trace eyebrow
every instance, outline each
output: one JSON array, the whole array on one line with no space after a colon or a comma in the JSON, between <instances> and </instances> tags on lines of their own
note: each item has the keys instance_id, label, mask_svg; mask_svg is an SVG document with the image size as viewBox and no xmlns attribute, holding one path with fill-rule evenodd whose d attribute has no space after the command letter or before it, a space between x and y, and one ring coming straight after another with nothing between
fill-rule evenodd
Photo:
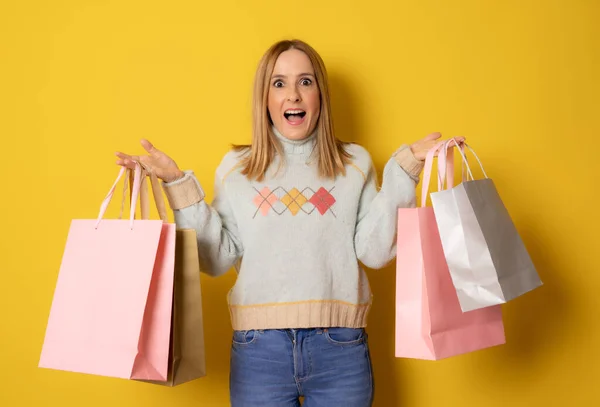
<instances>
[{"instance_id":1,"label":"eyebrow","mask_svg":"<svg viewBox=\"0 0 600 407\"><path fill-rule=\"evenodd\" d=\"M274 75L270 78L275 79L287 78L287 76L286 75L276 74L278 75ZM314 77L314 74L308 73L301 73L296 76L309 76Z\"/></svg>"}]
</instances>

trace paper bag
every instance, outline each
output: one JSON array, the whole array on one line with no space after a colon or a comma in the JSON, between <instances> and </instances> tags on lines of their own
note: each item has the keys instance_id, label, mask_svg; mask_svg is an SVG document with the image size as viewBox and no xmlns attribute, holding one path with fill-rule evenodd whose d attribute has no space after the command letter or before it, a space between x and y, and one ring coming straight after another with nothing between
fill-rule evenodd
<instances>
[{"instance_id":1,"label":"paper bag","mask_svg":"<svg viewBox=\"0 0 600 407\"><path fill-rule=\"evenodd\" d=\"M491 179L487 177L480 160L471 148L464 145L472 151L480 165L485 178L475 180L462 148L457 149L470 178L453 187L450 179L449 188L430 195L445 255L453 282L463 311L468 311L507 302L542 285L534 265L518 232ZM449 140L444 148L454 144L454 140ZM439 167L444 167L442 162Z\"/></svg>"},{"instance_id":2,"label":"paper bag","mask_svg":"<svg viewBox=\"0 0 600 407\"><path fill-rule=\"evenodd\" d=\"M164 224L162 220L134 220L135 207L141 182L141 167L136 165L130 214L129 220L104 220L103 216L125 169L121 168L118 177L103 202L97 220L72 220L55 290L39 364L39 367L131 379L167 380L175 252L175 224Z\"/></svg>"},{"instance_id":3,"label":"paper bag","mask_svg":"<svg viewBox=\"0 0 600 407\"><path fill-rule=\"evenodd\" d=\"M491 307L466 313L462 312L447 266L434 214L432 207L425 207L434 156L443 144L441 143L430 151L426 159L422 189L421 207L415 208L399 208L398 215L396 289L396 314L395 353L396 357L436 360L458 355L506 343L500 306Z\"/></svg>"},{"instance_id":4,"label":"paper bag","mask_svg":"<svg viewBox=\"0 0 600 407\"><path fill-rule=\"evenodd\" d=\"M174 386L188 382L206 375L204 336L200 276L200 272L196 231L192 229L181 229L176 231L175 260L175 277L173 297L173 308L171 332L171 341L169 351L169 364L168 377L166 381L150 381L151 383L169 386ZM159 215L167 223L167 216L165 204L159 183L155 176L151 175L150 177L154 199ZM147 189L143 184L140 196L142 218L147 220L149 208Z\"/></svg>"}]
</instances>

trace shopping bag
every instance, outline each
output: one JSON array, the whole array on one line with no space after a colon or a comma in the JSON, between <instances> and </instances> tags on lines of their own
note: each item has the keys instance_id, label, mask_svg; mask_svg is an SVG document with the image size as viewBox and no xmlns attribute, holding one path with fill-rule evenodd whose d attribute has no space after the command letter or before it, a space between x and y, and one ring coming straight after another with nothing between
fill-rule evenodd
<instances>
[{"instance_id":1,"label":"shopping bag","mask_svg":"<svg viewBox=\"0 0 600 407\"><path fill-rule=\"evenodd\" d=\"M176 233L175 258L175 269L171 331L171 339L169 351L168 377L166 381L156 381L148 380L148 382L172 387L206 376L206 369L200 273L197 239L195 229L178 229ZM154 201L159 215L164 222L168 223L166 207L159 183L155 175L150 173L151 183ZM143 220L149 218L149 201L146 184L144 180L140 193L141 215Z\"/></svg>"},{"instance_id":2,"label":"shopping bag","mask_svg":"<svg viewBox=\"0 0 600 407\"><path fill-rule=\"evenodd\" d=\"M470 178L463 179L463 183L453 186L450 176L448 188L431 194L431 199L448 267L463 311L467 311L504 303L522 295L542 285L540 278L524 244L492 180L487 176L479 158L469 146L465 144L458 149L464 167ZM480 165L485 178L475 180L464 152L464 146L471 151ZM445 145L444 150L456 142L450 139ZM446 171L446 166L440 161L440 168L442 172Z\"/></svg>"},{"instance_id":3,"label":"shopping bag","mask_svg":"<svg viewBox=\"0 0 600 407\"><path fill-rule=\"evenodd\" d=\"M466 313L462 312L447 266L434 214L432 208L425 206L435 152L442 147L444 143L440 143L427 154L422 185L421 206L414 208L398 208L396 298L395 357L433 360L438 360L506 343L500 305Z\"/></svg>"},{"instance_id":4,"label":"shopping bag","mask_svg":"<svg viewBox=\"0 0 600 407\"><path fill-rule=\"evenodd\" d=\"M39 367L129 379L167 380L172 303L175 250L175 225L165 223L161 220L134 220L135 210L141 182L141 167L136 164L129 220L102 219L117 185L126 170L121 168L118 177L103 202L97 220L73 220L70 227L57 281L39 363Z\"/></svg>"}]
</instances>

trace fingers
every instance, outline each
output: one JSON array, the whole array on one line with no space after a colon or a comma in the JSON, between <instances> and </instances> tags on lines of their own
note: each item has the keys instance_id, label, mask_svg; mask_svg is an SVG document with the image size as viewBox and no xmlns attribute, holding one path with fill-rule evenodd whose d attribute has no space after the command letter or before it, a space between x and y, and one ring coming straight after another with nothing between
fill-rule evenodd
<instances>
[{"instance_id":1,"label":"fingers","mask_svg":"<svg viewBox=\"0 0 600 407\"><path fill-rule=\"evenodd\" d=\"M138 156L131 156L127 154L120 152L116 152L115 155L119 158L116 160L116 164L122 166L132 169L135 169L135 163L140 161L140 157Z\"/></svg>"},{"instance_id":2,"label":"fingers","mask_svg":"<svg viewBox=\"0 0 600 407\"><path fill-rule=\"evenodd\" d=\"M149 163L149 158L151 157L145 156L141 156L139 160L138 161L147 176L151 174L155 171L154 170L153 166Z\"/></svg>"},{"instance_id":3,"label":"fingers","mask_svg":"<svg viewBox=\"0 0 600 407\"><path fill-rule=\"evenodd\" d=\"M130 156L127 154L120 152L116 152L115 155L119 158L116 160L116 164L122 166L129 168L133 168L134 166Z\"/></svg>"},{"instance_id":4,"label":"fingers","mask_svg":"<svg viewBox=\"0 0 600 407\"><path fill-rule=\"evenodd\" d=\"M116 162L116 164L133 170L135 169L135 162L131 161L133 160L125 159L118 159Z\"/></svg>"},{"instance_id":5,"label":"fingers","mask_svg":"<svg viewBox=\"0 0 600 407\"><path fill-rule=\"evenodd\" d=\"M130 155L120 152L116 152L115 155L121 159L123 160L128 159L132 158L131 157Z\"/></svg>"},{"instance_id":6,"label":"fingers","mask_svg":"<svg viewBox=\"0 0 600 407\"><path fill-rule=\"evenodd\" d=\"M442 137L441 133L439 132L434 132L425 137L425 140L437 140Z\"/></svg>"},{"instance_id":7,"label":"fingers","mask_svg":"<svg viewBox=\"0 0 600 407\"><path fill-rule=\"evenodd\" d=\"M460 136L462 137L455 137L449 140L452 142L447 145L451 147L452 147L460 145L464 143L466 139L467 138Z\"/></svg>"},{"instance_id":8,"label":"fingers","mask_svg":"<svg viewBox=\"0 0 600 407\"><path fill-rule=\"evenodd\" d=\"M423 139L418 141L411 145L416 158L424 159L427 154L440 143L440 139L443 135L439 132L435 132L430 134ZM466 138L462 136L457 136L444 141L448 143L446 147L452 148L458 145L461 145L465 142ZM443 149L441 150L437 150L433 152L434 157L439 157L439 152L445 150Z\"/></svg>"},{"instance_id":9,"label":"fingers","mask_svg":"<svg viewBox=\"0 0 600 407\"><path fill-rule=\"evenodd\" d=\"M146 139L142 139L141 142L142 147L150 154L158 152L158 150L154 147L152 143Z\"/></svg>"},{"instance_id":10,"label":"fingers","mask_svg":"<svg viewBox=\"0 0 600 407\"><path fill-rule=\"evenodd\" d=\"M130 169L135 170L137 162L140 165L146 174L150 174L154 171L152 167L148 161L150 157L146 156L129 155L121 152L116 152L115 155L119 158L116 160L116 164ZM149 143L147 151L153 150L158 151Z\"/></svg>"},{"instance_id":11,"label":"fingers","mask_svg":"<svg viewBox=\"0 0 600 407\"><path fill-rule=\"evenodd\" d=\"M427 141L434 141L439 140L442 136L443 135L439 132L433 132L427 136L422 140ZM456 140L456 142L460 143L464 143L466 139L464 136L458 136L451 138Z\"/></svg>"}]
</instances>

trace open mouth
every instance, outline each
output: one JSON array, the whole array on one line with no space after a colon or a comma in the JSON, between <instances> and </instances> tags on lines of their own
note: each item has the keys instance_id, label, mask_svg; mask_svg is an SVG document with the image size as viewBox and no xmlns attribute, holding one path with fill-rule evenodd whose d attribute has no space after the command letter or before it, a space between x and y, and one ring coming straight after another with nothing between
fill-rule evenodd
<instances>
[{"instance_id":1,"label":"open mouth","mask_svg":"<svg viewBox=\"0 0 600 407\"><path fill-rule=\"evenodd\" d=\"M306 111L299 109L289 109L284 112L284 116L287 121L291 124L297 124L301 123L306 115Z\"/></svg>"}]
</instances>

